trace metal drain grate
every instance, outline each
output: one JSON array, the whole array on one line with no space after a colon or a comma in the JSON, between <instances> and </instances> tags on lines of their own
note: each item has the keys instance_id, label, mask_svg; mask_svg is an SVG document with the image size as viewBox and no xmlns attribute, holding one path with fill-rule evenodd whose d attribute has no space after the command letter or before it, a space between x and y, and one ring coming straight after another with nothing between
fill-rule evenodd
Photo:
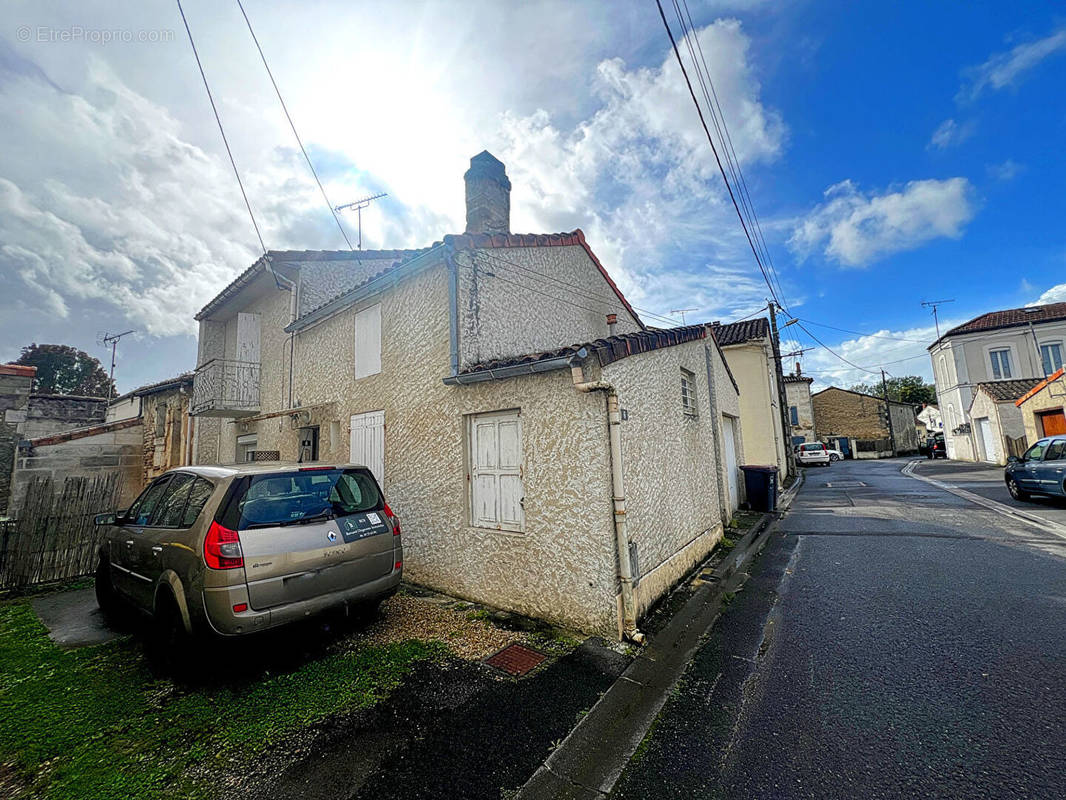
<instances>
[{"instance_id":1,"label":"metal drain grate","mask_svg":"<svg viewBox=\"0 0 1066 800\"><path fill-rule=\"evenodd\" d=\"M516 677L524 676L545 660L546 656L538 652L519 644L511 644L485 660L485 663Z\"/></svg>"},{"instance_id":2,"label":"metal drain grate","mask_svg":"<svg viewBox=\"0 0 1066 800\"><path fill-rule=\"evenodd\" d=\"M869 486L865 482L859 481L837 481L833 482L828 482L824 484L824 488L859 488Z\"/></svg>"}]
</instances>

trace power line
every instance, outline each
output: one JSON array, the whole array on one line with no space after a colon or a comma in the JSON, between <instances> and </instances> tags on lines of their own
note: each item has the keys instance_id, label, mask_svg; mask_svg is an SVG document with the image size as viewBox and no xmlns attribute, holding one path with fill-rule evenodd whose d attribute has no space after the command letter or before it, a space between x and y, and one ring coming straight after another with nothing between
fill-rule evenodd
<instances>
[{"instance_id":1,"label":"power line","mask_svg":"<svg viewBox=\"0 0 1066 800\"><path fill-rule=\"evenodd\" d=\"M849 333L865 337L887 339L898 341L911 342L925 345L928 343L924 340L913 339L906 337L888 336L880 334L875 334L865 333L853 330L841 328L823 323L819 323L808 319L801 320L809 324L842 332Z\"/></svg>"},{"instance_id":2,"label":"power line","mask_svg":"<svg viewBox=\"0 0 1066 800\"><path fill-rule=\"evenodd\" d=\"M180 0L176 0L201 76L207 94L231 164L252 223L264 255L268 252L252 209L227 138L196 47L183 9Z\"/></svg>"},{"instance_id":3,"label":"power line","mask_svg":"<svg viewBox=\"0 0 1066 800\"><path fill-rule=\"evenodd\" d=\"M754 257L773 298L780 304L779 299L765 267L762 263L745 220L728 179L696 95L673 34L668 22L660 0L655 0L663 23L669 38L676 58L695 106L718 167L745 234Z\"/></svg>"},{"instance_id":4,"label":"power line","mask_svg":"<svg viewBox=\"0 0 1066 800\"><path fill-rule=\"evenodd\" d=\"M320 191L341 234L350 250L354 250L350 241L328 196L299 135L265 56L264 52L254 31L241 0L236 0L272 84L284 113L296 140Z\"/></svg>"}]
</instances>

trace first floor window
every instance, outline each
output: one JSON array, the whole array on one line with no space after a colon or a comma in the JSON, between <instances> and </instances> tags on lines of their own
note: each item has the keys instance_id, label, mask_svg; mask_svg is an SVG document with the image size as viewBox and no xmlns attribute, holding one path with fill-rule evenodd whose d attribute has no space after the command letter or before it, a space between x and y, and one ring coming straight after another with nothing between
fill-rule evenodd
<instances>
[{"instance_id":1,"label":"first floor window","mask_svg":"<svg viewBox=\"0 0 1066 800\"><path fill-rule=\"evenodd\" d=\"M1063 366L1062 347L1062 342L1049 342L1040 345L1040 350L1044 374L1049 375L1053 373Z\"/></svg>"},{"instance_id":2,"label":"first floor window","mask_svg":"<svg viewBox=\"0 0 1066 800\"><path fill-rule=\"evenodd\" d=\"M790 406L789 411L791 423L793 425L799 425L798 410L797 406Z\"/></svg>"},{"instance_id":3,"label":"first floor window","mask_svg":"<svg viewBox=\"0 0 1066 800\"><path fill-rule=\"evenodd\" d=\"M518 410L475 415L468 418L468 439L470 499L470 518L472 526L521 532L524 526L524 499L521 420Z\"/></svg>"},{"instance_id":4,"label":"first floor window","mask_svg":"<svg viewBox=\"0 0 1066 800\"><path fill-rule=\"evenodd\" d=\"M1011 378L1012 374L1009 349L990 350L991 367L994 379L998 380Z\"/></svg>"},{"instance_id":5,"label":"first floor window","mask_svg":"<svg viewBox=\"0 0 1066 800\"><path fill-rule=\"evenodd\" d=\"M697 414L695 374L683 368L681 370L681 393L682 407L685 414L694 416Z\"/></svg>"}]
</instances>

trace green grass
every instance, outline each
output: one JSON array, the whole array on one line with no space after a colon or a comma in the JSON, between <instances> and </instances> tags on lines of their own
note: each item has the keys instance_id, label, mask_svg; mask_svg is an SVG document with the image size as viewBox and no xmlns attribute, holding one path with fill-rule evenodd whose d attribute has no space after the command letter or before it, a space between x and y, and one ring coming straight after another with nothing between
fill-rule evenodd
<instances>
[{"instance_id":1,"label":"green grass","mask_svg":"<svg viewBox=\"0 0 1066 800\"><path fill-rule=\"evenodd\" d=\"M285 672L264 675L243 683L189 689L154 677L145 664L140 648L132 639L68 652L53 646L31 608L23 602L0 604L0 764L9 764L33 797L93 800L100 798L211 797L214 778L303 727L332 715L374 705L390 695L417 661L442 657L444 645L416 641L330 653Z\"/></svg>"}]
</instances>

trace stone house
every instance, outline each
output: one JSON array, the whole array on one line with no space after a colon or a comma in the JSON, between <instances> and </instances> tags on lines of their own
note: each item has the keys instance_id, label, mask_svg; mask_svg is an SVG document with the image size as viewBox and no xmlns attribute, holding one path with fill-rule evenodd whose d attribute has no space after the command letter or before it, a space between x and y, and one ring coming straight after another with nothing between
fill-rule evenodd
<instances>
[{"instance_id":1,"label":"stone house","mask_svg":"<svg viewBox=\"0 0 1066 800\"><path fill-rule=\"evenodd\" d=\"M193 373L189 372L170 379L141 387L129 394L137 401L139 417L142 423L143 445L143 463L142 486L170 469L191 464L194 418L189 415L193 385ZM115 403L125 405L124 398L117 398Z\"/></svg>"},{"instance_id":2,"label":"stone house","mask_svg":"<svg viewBox=\"0 0 1066 800\"><path fill-rule=\"evenodd\" d=\"M783 376L790 427L790 444L794 445L818 441L814 421L814 410L810 390L813 378L801 374L798 362L794 372Z\"/></svg>"},{"instance_id":3,"label":"stone house","mask_svg":"<svg viewBox=\"0 0 1066 800\"><path fill-rule=\"evenodd\" d=\"M977 386L985 382L1036 378L1042 380L1063 366L1066 355L1066 302L988 312L946 331L929 348L940 411L943 415L945 442L949 458L973 461L981 459L980 444L975 436L969 412Z\"/></svg>"},{"instance_id":4,"label":"stone house","mask_svg":"<svg viewBox=\"0 0 1066 800\"><path fill-rule=\"evenodd\" d=\"M580 233L522 235L509 233L509 183L502 163L482 152L466 174L467 231L418 250L271 252L251 266L200 312L199 357L191 407L197 423L193 454L197 463L268 459L363 463L373 470L404 526L406 578L451 594L604 634L636 638L640 616L711 550L741 499L736 466L744 459L738 391L721 352L701 325L665 330L646 327Z\"/></svg>"},{"instance_id":5,"label":"stone house","mask_svg":"<svg viewBox=\"0 0 1066 800\"><path fill-rule=\"evenodd\" d=\"M973 450L977 455L977 459L984 462L1005 465L1009 455L1021 455L1027 448L1027 440L1022 411L1015 405L1016 401L1034 388L1040 381L1034 378L1013 380L982 382L975 387L974 398L967 412L972 422Z\"/></svg>"},{"instance_id":6,"label":"stone house","mask_svg":"<svg viewBox=\"0 0 1066 800\"><path fill-rule=\"evenodd\" d=\"M788 476L790 467L791 433L785 433L782 411L782 393L783 379L775 354L775 349L769 319L763 317L729 324L711 323L707 328L722 350L739 387L740 395L740 425L743 433L745 457L749 464L776 465L781 480Z\"/></svg>"},{"instance_id":7,"label":"stone house","mask_svg":"<svg viewBox=\"0 0 1066 800\"><path fill-rule=\"evenodd\" d=\"M917 452L918 447L915 410L913 404L884 400L878 397L836 387L830 387L812 394L815 425L821 439L843 445L842 452L849 452L855 458L877 458Z\"/></svg>"},{"instance_id":8,"label":"stone house","mask_svg":"<svg viewBox=\"0 0 1066 800\"><path fill-rule=\"evenodd\" d=\"M1022 413L1022 420L1028 445L1032 445L1041 438L1054 435L1066 435L1066 371L1061 367L1044 379L1038 382L1030 390L1015 401L1015 405Z\"/></svg>"}]
</instances>

